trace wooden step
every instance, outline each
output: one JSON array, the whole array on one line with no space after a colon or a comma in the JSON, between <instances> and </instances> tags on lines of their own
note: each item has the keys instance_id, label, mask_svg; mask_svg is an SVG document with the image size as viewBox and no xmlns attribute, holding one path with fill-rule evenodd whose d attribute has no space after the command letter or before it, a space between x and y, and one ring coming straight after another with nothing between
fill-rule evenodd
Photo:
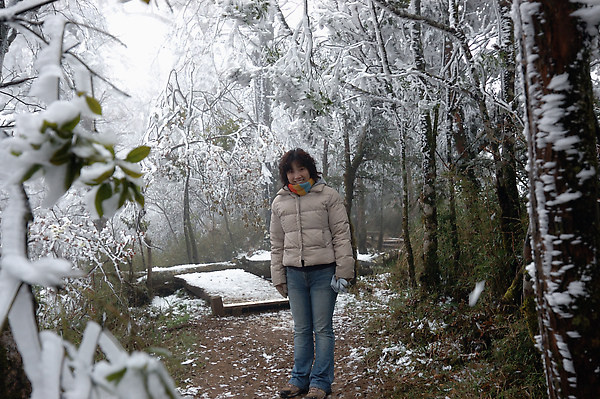
<instances>
[{"instance_id":1,"label":"wooden step","mask_svg":"<svg viewBox=\"0 0 600 399\"><path fill-rule=\"evenodd\" d=\"M281 309L289 308L289 302L287 298L268 300L237 303L223 304L222 297L218 296L212 296L209 300L213 315L220 316L230 315L237 316L247 313L258 311Z\"/></svg>"}]
</instances>

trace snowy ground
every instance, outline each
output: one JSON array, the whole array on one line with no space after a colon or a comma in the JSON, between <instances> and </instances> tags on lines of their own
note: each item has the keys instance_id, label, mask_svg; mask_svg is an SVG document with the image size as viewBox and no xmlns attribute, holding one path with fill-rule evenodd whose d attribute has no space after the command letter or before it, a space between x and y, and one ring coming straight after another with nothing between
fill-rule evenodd
<instances>
[{"instance_id":1,"label":"snowy ground","mask_svg":"<svg viewBox=\"0 0 600 399\"><path fill-rule=\"evenodd\" d=\"M277 391L288 381L293 363L293 321L289 309L260 313L251 313L243 316L215 317L204 300L181 293L164 298L155 298L151 306L160 314L187 315L192 317L187 333L197 336L192 347L186 346L178 358L186 371L177 379L180 392L188 399L263 398L277 397ZM412 385L423 384L439 386L438 376L448 379L459 378L451 366L437 362L431 355L444 350L461 350L454 343L435 340L422 350L409 349L404 343L382 333L376 344L377 350L367 344L368 338L379 335L372 323L374 316L387 313L391 299L407 294L389 289L390 274L359 277L359 282L349 293L338 295L334 316L334 327L336 335L336 378L330 398L380 398L389 387L387 383L401 379ZM220 295L230 301L242 301L281 298L270 282L239 269L230 269L220 271L184 274L180 276L216 295ZM439 321L422 317L409 322L414 333L439 334L448 326ZM260 252L248 258L254 261L269 260L269 252ZM440 396L427 396L445 399L449 390L440 388Z\"/></svg>"}]
</instances>

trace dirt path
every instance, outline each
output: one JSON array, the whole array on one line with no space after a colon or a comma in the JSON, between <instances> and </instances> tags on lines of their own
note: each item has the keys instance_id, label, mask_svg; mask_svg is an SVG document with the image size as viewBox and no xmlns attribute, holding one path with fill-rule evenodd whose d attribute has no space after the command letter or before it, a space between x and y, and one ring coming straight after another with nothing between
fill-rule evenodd
<instances>
[{"instance_id":1,"label":"dirt path","mask_svg":"<svg viewBox=\"0 0 600 399\"><path fill-rule=\"evenodd\" d=\"M225 317L219 318L209 315L203 316L194 326L198 338L196 352L200 354L194 363L195 368L186 382L187 387L183 392L187 397L197 399L245 398L278 398L277 391L288 382L291 370L293 355L293 325L290 310L281 311L247 315L236 317ZM343 298L337 302L334 324L336 336L336 366L333 393L327 398L377 398L378 395L369 394L377 384L367 375L363 357L364 351L360 346L364 341L364 334L354 312L356 308L343 303Z\"/></svg>"}]
</instances>

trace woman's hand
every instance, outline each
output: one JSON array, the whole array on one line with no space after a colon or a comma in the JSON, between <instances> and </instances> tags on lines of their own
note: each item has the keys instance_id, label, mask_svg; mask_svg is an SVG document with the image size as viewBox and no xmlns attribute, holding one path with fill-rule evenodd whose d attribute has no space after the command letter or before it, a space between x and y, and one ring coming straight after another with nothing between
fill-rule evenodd
<instances>
[{"instance_id":1,"label":"woman's hand","mask_svg":"<svg viewBox=\"0 0 600 399\"><path fill-rule=\"evenodd\" d=\"M288 294L287 288L287 284L283 283L276 286L275 287L280 294L285 298L287 298Z\"/></svg>"}]
</instances>

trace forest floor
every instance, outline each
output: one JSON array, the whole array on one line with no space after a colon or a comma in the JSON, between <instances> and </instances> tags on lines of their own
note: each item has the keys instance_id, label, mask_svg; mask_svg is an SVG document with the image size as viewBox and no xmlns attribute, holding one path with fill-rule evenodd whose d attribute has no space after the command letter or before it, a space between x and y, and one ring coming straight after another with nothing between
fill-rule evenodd
<instances>
[{"instance_id":1,"label":"forest floor","mask_svg":"<svg viewBox=\"0 0 600 399\"><path fill-rule=\"evenodd\" d=\"M198 340L197 344L202 350L203 361L196 365L197 370L186 381L187 388L182 392L195 398L276 398L278 392L288 381L293 363L293 344L291 316L288 310L272 313L265 313L259 316L227 317L223 318L207 317L197 325ZM359 359L355 358L354 343L365 341L358 326L337 330L336 365L336 379L334 383L331 398L367 398L374 381L366 375L364 366Z\"/></svg>"},{"instance_id":2,"label":"forest floor","mask_svg":"<svg viewBox=\"0 0 600 399\"><path fill-rule=\"evenodd\" d=\"M510 329L497 330L487 326L489 316L462 314L454 303L436 301L432 307L417 306L408 295L387 289L383 283L390 276L376 276L353 287L352 293L339 295L334 316L336 347L335 380L329 398L437 398L441 399L486 398L542 398L538 375L531 381L531 370L511 358L526 352L515 347L522 336L520 330ZM293 363L293 321L289 310L247 314L240 316L215 317L203 300L192 298L185 291L166 299L170 306L159 305L157 324L161 346L172 353L163 359L183 397L190 399L258 398L278 398L277 393L288 381ZM496 344L490 335L496 335L504 344ZM473 328L473 334L465 337L465 329Z\"/></svg>"},{"instance_id":3,"label":"forest floor","mask_svg":"<svg viewBox=\"0 0 600 399\"><path fill-rule=\"evenodd\" d=\"M249 398L278 398L278 391L288 382L293 364L293 323L290 309L237 316L216 317L203 308L195 318L184 323L165 328L163 346L175 353L185 352L185 357L177 356L173 359L165 359L169 368L176 369L172 374L183 396L196 399ZM336 335L336 355L335 380L329 398L372 398L376 385L373 376L368 376L364 356L365 331L362 324L357 322L349 312L344 300L340 297L334 318L334 327ZM175 365L169 360L175 360L182 365Z\"/></svg>"}]
</instances>

